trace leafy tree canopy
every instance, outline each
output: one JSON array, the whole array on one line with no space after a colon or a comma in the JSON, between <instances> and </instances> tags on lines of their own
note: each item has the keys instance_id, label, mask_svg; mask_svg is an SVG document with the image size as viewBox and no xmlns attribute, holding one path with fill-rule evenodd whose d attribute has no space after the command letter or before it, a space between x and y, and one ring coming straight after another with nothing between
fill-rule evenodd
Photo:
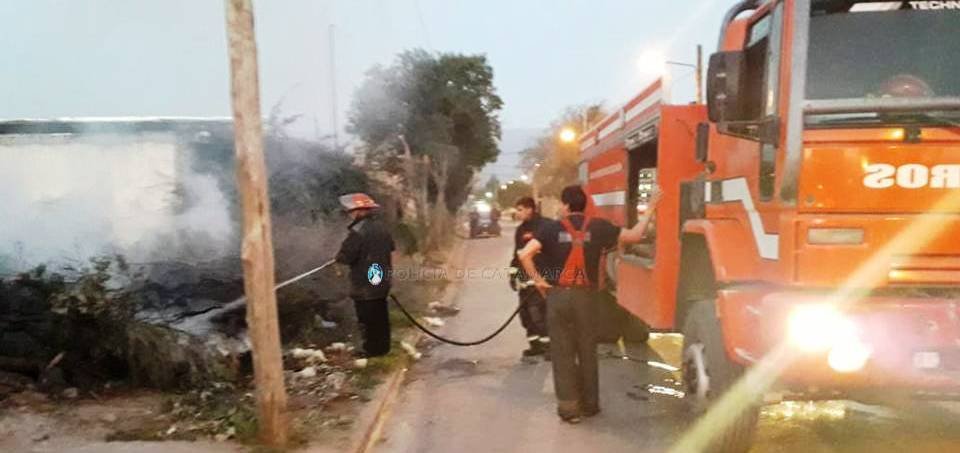
<instances>
[{"instance_id":1,"label":"leafy tree canopy","mask_svg":"<svg viewBox=\"0 0 960 453\"><path fill-rule=\"evenodd\" d=\"M414 156L430 156L433 165L442 165L446 174L445 188L438 188L436 178L431 178L430 186L435 199L437 190L444 190L447 207L453 210L463 204L469 191L470 182L477 170L496 159L499 153L497 145L501 132L498 114L503 104L494 87L492 69L483 55L432 54L419 49L401 53L391 66L376 66L368 71L365 81L355 94L348 120L348 130L362 139L367 146L368 160L393 173L400 173L399 153L402 149L398 137L404 136Z\"/></svg>"},{"instance_id":2,"label":"leafy tree canopy","mask_svg":"<svg viewBox=\"0 0 960 453\"><path fill-rule=\"evenodd\" d=\"M558 197L563 187L578 182L577 168L580 161L580 153L578 139L567 143L560 139L562 130L568 129L574 132L575 137L579 137L595 124L603 119L605 115L601 105L586 105L567 108L544 132L533 146L523 151L522 165L532 176L532 181L541 196Z\"/></svg>"}]
</instances>

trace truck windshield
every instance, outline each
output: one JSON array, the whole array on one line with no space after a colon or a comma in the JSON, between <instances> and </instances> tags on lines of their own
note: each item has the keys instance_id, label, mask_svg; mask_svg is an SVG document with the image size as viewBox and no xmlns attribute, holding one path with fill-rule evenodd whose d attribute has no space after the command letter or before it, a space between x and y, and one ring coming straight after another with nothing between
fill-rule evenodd
<instances>
[{"instance_id":1,"label":"truck windshield","mask_svg":"<svg viewBox=\"0 0 960 453\"><path fill-rule=\"evenodd\" d=\"M960 46L958 42L960 27L960 2L884 2L814 1L810 28L807 99L818 100L895 97L902 98L960 97ZM871 115L824 115L835 120L847 121ZM942 112L941 116L914 115L921 118L956 118L956 113Z\"/></svg>"}]
</instances>

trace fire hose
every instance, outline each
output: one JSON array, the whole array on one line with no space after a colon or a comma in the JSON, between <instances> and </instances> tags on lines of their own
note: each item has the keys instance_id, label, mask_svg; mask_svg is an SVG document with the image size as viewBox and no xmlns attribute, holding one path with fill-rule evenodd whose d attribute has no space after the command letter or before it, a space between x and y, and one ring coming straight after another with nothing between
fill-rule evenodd
<instances>
[{"instance_id":1,"label":"fire hose","mask_svg":"<svg viewBox=\"0 0 960 453\"><path fill-rule=\"evenodd\" d=\"M521 303L498 329L484 338L474 341L459 341L444 337L430 330L424 326L404 307L396 296L392 294L389 297L408 320L417 328L429 336L444 343L456 346L467 347L480 345L488 342L502 333L516 317L522 309L527 297L531 296L534 292L527 292L525 296L521 299ZM622 351L620 355L611 354L612 357L633 361L669 371L679 371L676 367L659 362L635 358ZM324 264L285 281L275 286L275 290L283 288L318 272L334 264L335 260L330 260ZM533 287L533 282L529 280L517 282L517 291L523 294L521 290ZM231 304L245 303L245 298L241 298Z\"/></svg>"},{"instance_id":2,"label":"fire hose","mask_svg":"<svg viewBox=\"0 0 960 453\"><path fill-rule=\"evenodd\" d=\"M460 341L446 338L430 330L421 324L401 303L395 295L391 294L389 297L409 321L417 328L429 336L441 342L457 346L467 347L480 345L490 341L504 331L509 324L516 318L526 301L525 299L533 293L529 291L526 296L521 300L521 304L513 312L502 325L491 334L479 340L473 341ZM303 273L278 284L274 287L275 291L297 282L326 268L334 264L336 260L330 260L320 266ZM517 286L518 291L534 286L531 280L524 282L519 282ZM222 308L227 308L232 305L245 303L246 298L242 297Z\"/></svg>"},{"instance_id":3,"label":"fire hose","mask_svg":"<svg viewBox=\"0 0 960 453\"><path fill-rule=\"evenodd\" d=\"M460 341L446 338L430 330L424 326L404 307L396 296L392 294L389 297L408 320L417 328L429 336L441 342L456 346L467 347L480 345L490 341L502 333L516 317L522 309L527 297L531 296L533 292L527 292L525 296L521 299L521 303L498 329L484 338L474 341ZM611 357L633 361L669 371L679 371L675 367L659 362L636 358L629 355L624 351L619 355L611 354ZM330 260L324 264L285 281L275 286L275 290L283 288L318 272L334 264L335 260ZM521 290L533 287L533 281L518 281L516 289L522 294ZM240 298L232 304L245 303L245 298ZM511 278L515 278L516 273L514 271Z\"/></svg>"},{"instance_id":4,"label":"fire hose","mask_svg":"<svg viewBox=\"0 0 960 453\"><path fill-rule=\"evenodd\" d=\"M416 327L431 337L444 343L457 346L468 347L483 344L491 340L503 332L506 328L515 318L523 307L524 299L517 308L501 326L491 334L479 340L473 341L459 341L446 338L429 330L418 322L403 306L395 296L391 294L390 298L410 322Z\"/></svg>"}]
</instances>

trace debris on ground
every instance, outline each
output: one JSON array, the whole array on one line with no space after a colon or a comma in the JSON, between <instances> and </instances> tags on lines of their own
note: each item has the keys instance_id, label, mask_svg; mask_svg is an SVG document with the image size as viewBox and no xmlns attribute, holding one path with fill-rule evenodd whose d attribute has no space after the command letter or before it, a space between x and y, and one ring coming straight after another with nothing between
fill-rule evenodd
<instances>
[{"instance_id":1,"label":"debris on ground","mask_svg":"<svg viewBox=\"0 0 960 453\"><path fill-rule=\"evenodd\" d=\"M290 352L290 354L294 359L303 360L312 363L323 363L327 361L327 357L322 350L316 349L293 348Z\"/></svg>"},{"instance_id":2,"label":"debris on ground","mask_svg":"<svg viewBox=\"0 0 960 453\"><path fill-rule=\"evenodd\" d=\"M684 392L676 389L662 386L658 385L648 384L644 389L647 393L658 395L669 396L675 398L682 399L686 396Z\"/></svg>"},{"instance_id":3,"label":"debris on ground","mask_svg":"<svg viewBox=\"0 0 960 453\"><path fill-rule=\"evenodd\" d=\"M20 419L43 418L45 428L21 437L27 442L56 442L65 436L78 435L86 441L181 441L254 442L256 438L256 401L250 369L250 344L242 311L218 311L226 295L242 290L240 283L180 269L157 281L147 280L135 288L148 300L125 327L110 332L121 332L105 360L94 363L72 346L54 343L30 360L31 354L18 354L13 361L0 357L14 372L0 366L0 412ZM370 401L382 379L389 372L424 356L414 345L397 341L393 355L367 359L354 354L355 322L351 317L352 302L330 302L331 312L320 315L310 293L293 288L284 293L287 299L281 307L281 334L284 339L283 363L294 443L310 441L324 428L343 430L355 424L356 404ZM428 307L420 305L415 313L430 316L424 321L434 327L445 325L440 317L456 315L460 310L437 302ZM433 300L443 285L409 288L410 299L424 302ZM93 327L83 331L87 336L69 339L87 349L102 329ZM191 325L193 318L208 320L201 334L174 328ZM11 319L0 317L0 329L6 336ZM49 300L44 293L30 299ZM83 372L84 379L77 380L78 372ZM178 278L187 273L191 279ZM30 283L42 276L39 272Z\"/></svg>"},{"instance_id":4,"label":"debris on ground","mask_svg":"<svg viewBox=\"0 0 960 453\"><path fill-rule=\"evenodd\" d=\"M317 370L314 366L310 366L305 368L298 372L294 373L295 376L299 378L312 378L317 376Z\"/></svg>"},{"instance_id":5,"label":"debris on ground","mask_svg":"<svg viewBox=\"0 0 960 453\"><path fill-rule=\"evenodd\" d=\"M418 360L422 358L422 354L412 345L405 341L400 342L401 347L409 356L415 360Z\"/></svg>"},{"instance_id":6,"label":"debris on ground","mask_svg":"<svg viewBox=\"0 0 960 453\"><path fill-rule=\"evenodd\" d=\"M438 316L447 317L457 316L461 310L458 306L444 304L438 301L433 301L428 304L428 310L432 313Z\"/></svg>"},{"instance_id":7,"label":"debris on ground","mask_svg":"<svg viewBox=\"0 0 960 453\"><path fill-rule=\"evenodd\" d=\"M215 440L218 442L224 442L233 438L236 434L236 430L234 427L230 427L226 431L215 436Z\"/></svg>"},{"instance_id":8,"label":"debris on ground","mask_svg":"<svg viewBox=\"0 0 960 453\"><path fill-rule=\"evenodd\" d=\"M445 323L442 319L435 317L422 317L423 320L428 326L438 328L438 327L442 327L446 324Z\"/></svg>"},{"instance_id":9,"label":"debris on ground","mask_svg":"<svg viewBox=\"0 0 960 453\"><path fill-rule=\"evenodd\" d=\"M325 384L329 387L328 388L334 392L340 392L343 388L349 376L344 372L340 371L336 371L328 375L325 380Z\"/></svg>"},{"instance_id":10,"label":"debris on ground","mask_svg":"<svg viewBox=\"0 0 960 453\"><path fill-rule=\"evenodd\" d=\"M326 350L329 352L346 352L348 349L346 343L340 342L335 342L327 346Z\"/></svg>"}]
</instances>

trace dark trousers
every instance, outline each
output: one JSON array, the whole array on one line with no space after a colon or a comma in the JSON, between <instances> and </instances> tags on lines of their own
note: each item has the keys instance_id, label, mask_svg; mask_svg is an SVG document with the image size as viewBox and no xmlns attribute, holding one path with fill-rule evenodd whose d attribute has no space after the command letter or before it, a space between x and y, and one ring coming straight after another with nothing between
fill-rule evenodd
<instances>
[{"instance_id":1,"label":"dark trousers","mask_svg":"<svg viewBox=\"0 0 960 453\"><path fill-rule=\"evenodd\" d=\"M521 307L519 315L521 322L527 333L527 337L528 341L533 341L540 338L548 337L546 300L535 288L526 288L519 291L519 296Z\"/></svg>"},{"instance_id":2,"label":"dark trousers","mask_svg":"<svg viewBox=\"0 0 960 453\"><path fill-rule=\"evenodd\" d=\"M385 298L373 300L353 300L363 339L363 349L367 355L373 357L385 355L391 350L391 335L387 301Z\"/></svg>"},{"instance_id":3,"label":"dark trousers","mask_svg":"<svg viewBox=\"0 0 960 453\"><path fill-rule=\"evenodd\" d=\"M594 292L588 289L570 288L552 288L547 294L548 320L555 391L558 402L558 414L562 417L572 417L584 413L595 413L599 408L598 362L596 347L596 311L593 302Z\"/></svg>"}]
</instances>

